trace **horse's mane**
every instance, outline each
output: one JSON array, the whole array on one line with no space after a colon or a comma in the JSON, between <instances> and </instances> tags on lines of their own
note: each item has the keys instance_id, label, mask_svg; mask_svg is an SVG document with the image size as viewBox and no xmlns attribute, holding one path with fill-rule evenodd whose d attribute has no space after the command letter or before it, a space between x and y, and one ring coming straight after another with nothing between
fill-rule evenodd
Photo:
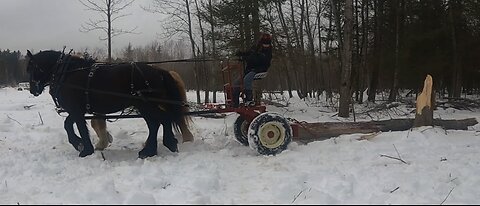
<instances>
[{"instance_id":1,"label":"horse's mane","mask_svg":"<svg viewBox=\"0 0 480 206\"><path fill-rule=\"evenodd\" d=\"M47 57L50 56L54 56L58 58L58 57L63 54L66 56L64 57L69 57L71 61L73 61L85 63L90 63L92 64L96 62L96 60L91 57L87 54L83 54L76 52L71 54L69 53L65 53L60 51L52 50L48 50L44 51L41 51L37 54L38 56L43 55Z\"/></svg>"}]
</instances>

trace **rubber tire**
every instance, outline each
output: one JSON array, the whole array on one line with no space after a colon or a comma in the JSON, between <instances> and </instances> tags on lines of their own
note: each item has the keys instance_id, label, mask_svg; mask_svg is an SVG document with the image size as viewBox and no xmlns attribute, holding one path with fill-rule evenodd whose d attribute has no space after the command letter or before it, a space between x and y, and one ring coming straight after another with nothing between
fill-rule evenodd
<instances>
[{"instance_id":1,"label":"rubber tire","mask_svg":"<svg viewBox=\"0 0 480 206\"><path fill-rule=\"evenodd\" d=\"M248 138L248 134L249 122L245 120L242 116L238 116L238 117L234 123L234 133L236 140L245 146L249 146Z\"/></svg>"},{"instance_id":2,"label":"rubber tire","mask_svg":"<svg viewBox=\"0 0 480 206\"><path fill-rule=\"evenodd\" d=\"M292 129L288 121L284 117L280 115L275 113L268 112L259 115L251 122L248 131L248 136L249 146L253 149L259 153L263 155L275 155L280 153L285 150L292 139ZM268 137L272 133L273 137Z\"/></svg>"}]
</instances>

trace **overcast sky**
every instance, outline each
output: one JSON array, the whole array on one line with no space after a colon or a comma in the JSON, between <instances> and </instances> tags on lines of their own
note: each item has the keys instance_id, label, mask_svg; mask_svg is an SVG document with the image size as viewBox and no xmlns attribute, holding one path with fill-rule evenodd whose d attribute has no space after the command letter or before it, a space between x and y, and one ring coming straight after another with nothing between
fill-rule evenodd
<instances>
[{"instance_id":1,"label":"overcast sky","mask_svg":"<svg viewBox=\"0 0 480 206\"><path fill-rule=\"evenodd\" d=\"M10 49L14 51L19 50L25 55L27 48L34 52L50 49L61 50L65 45L67 49L82 50L86 48L92 49L96 47L106 49L106 42L98 39L106 35L100 31L94 31L87 33L80 32L81 25L88 21L90 17L94 20L99 19L99 13L87 10L78 0L0 0L0 50ZM114 38L112 45L114 51L125 47L129 42L136 46L143 46L157 39L161 29L160 23L158 21L162 18L157 14L149 13L140 8L140 5L148 5L149 0L136 0L129 8L124 10L124 13L131 13L131 15L120 19L114 22L116 27L127 29L138 27L136 31L142 34L124 34Z\"/></svg>"}]
</instances>

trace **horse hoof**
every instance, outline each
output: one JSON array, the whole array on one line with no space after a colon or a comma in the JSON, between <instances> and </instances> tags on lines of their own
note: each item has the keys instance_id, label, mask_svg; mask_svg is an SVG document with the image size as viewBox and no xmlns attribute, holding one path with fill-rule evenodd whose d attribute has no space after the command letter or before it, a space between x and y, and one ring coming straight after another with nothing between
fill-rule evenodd
<instances>
[{"instance_id":1,"label":"horse hoof","mask_svg":"<svg viewBox=\"0 0 480 206\"><path fill-rule=\"evenodd\" d=\"M169 146L167 145L163 145L166 147L172 152L178 152L178 148L177 144Z\"/></svg>"},{"instance_id":2,"label":"horse hoof","mask_svg":"<svg viewBox=\"0 0 480 206\"><path fill-rule=\"evenodd\" d=\"M141 159L144 159L150 157L156 156L156 154L140 154L140 152L138 157Z\"/></svg>"},{"instance_id":3,"label":"horse hoof","mask_svg":"<svg viewBox=\"0 0 480 206\"><path fill-rule=\"evenodd\" d=\"M95 146L95 150L103 150L109 146L109 143L100 141L101 142L98 142Z\"/></svg>"},{"instance_id":4,"label":"horse hoof","mask_svg":"<svg viewBox=\"0 0 480 206\"><path fill-rule=\"evenodd\" d=\"M89 151L91 150L84 150L80 152L79 157L85 157L90 155L94 153L94 151L93 150Z\"/></svg>"},{"instance_id":5,"label":"horse hoof","mask_svg":"<svg viewBox=\"0 0 480 206\"><path fill-rule=\"evenodd\" d=\"M143 150L139 152L138 156L140 159L144 159L150 157L156 156L158 154L155 152L150 152Z\"/></svg>"}]
</instances>

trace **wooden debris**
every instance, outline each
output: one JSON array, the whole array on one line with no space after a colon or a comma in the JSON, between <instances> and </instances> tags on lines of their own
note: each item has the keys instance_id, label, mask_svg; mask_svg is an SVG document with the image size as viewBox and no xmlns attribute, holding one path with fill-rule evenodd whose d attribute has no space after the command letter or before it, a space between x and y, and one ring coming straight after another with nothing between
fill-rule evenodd
<instances>
[{"instance_id":1,"label":"wooden debris","mask_svg":"<svg viewBox=\"0 0 480 206\"><path fill-rule=\"evenodd\" d=\"M361 140L369 140L377 136L382 133L381 130L380 132L376 132L369 134L363 135L356 139L360 141Z\"/></svg>"}]
</instances>

